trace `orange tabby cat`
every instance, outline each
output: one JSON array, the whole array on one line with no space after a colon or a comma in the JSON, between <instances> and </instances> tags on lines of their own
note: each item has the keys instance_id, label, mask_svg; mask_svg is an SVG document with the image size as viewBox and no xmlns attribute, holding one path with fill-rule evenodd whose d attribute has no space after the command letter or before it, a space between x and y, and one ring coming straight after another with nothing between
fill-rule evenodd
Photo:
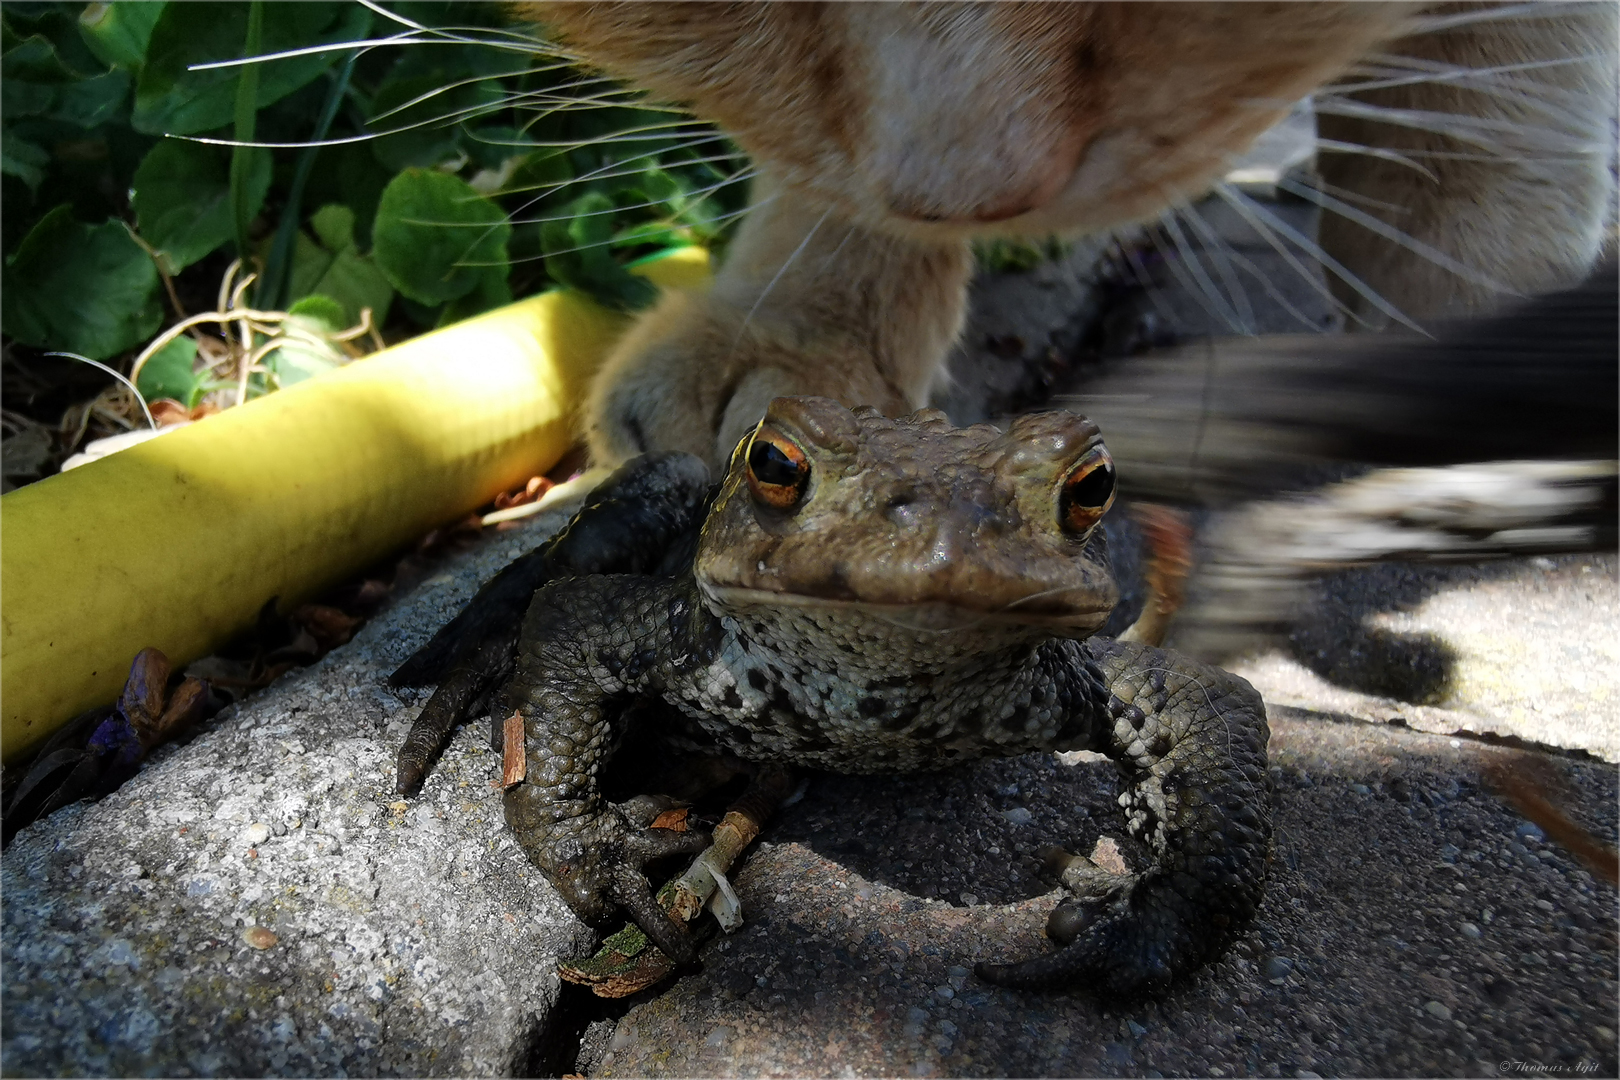
<instances>
[{"instance_id":1,"label":"orange tabby cat","mask_svg":"<svg viewBox=\"0 0 1620 1080\"><path fill-rule=\"evenodd\" d=\"M648 448L686 449L717 463L777 394L822 394L899 413L920 406L962 322L972 237L1095 232L1145 220L1199 197L1297 99L1347 79L1318 104L1322 190L1347 216L1324 213L1320 245L1361 287L1334 282L1347 307L1378 322L1372 292L1413 317L1487 309L1505 293L1542 291L1578 279L1601 253L1613 199L1617 8L1614 4L1438 7L1363 3L749 4L536 3L521 7L596 66L721 125L761 168L750 210L709 293L668 297L638 323L600 375L587 408L588 437L596 460L612 463Z\"/></svg>"}]
</instances>

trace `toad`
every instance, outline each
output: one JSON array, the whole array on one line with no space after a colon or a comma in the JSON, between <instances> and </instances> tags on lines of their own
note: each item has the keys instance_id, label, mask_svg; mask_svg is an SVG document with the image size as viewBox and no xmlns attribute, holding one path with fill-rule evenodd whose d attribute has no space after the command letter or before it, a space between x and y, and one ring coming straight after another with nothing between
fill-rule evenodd
<instances>
[{"instance_id":1,"label":"toad","mask_svg":"<svg viewBox=\"0 0 1620 1080\"><path fill-rule=\"evenodd\" d=\"M486 625L497 624L543 579L515 636L500 627L460 653L486 656L482 672L502 677L494 712L522 716L527 775L505 792L505 818L525 851L580 917L598 926L623 910L672 958L692 957L691 935L658 907L643 868L651 859L701 849L705 836L645 826L646 817L605 798L598 774L626 741L756 762L858 773L935 769L982 757L1069 750L1102 751L1119 767L1126 827L1151 855L1140 873L1114 874L1071 856L1061 877L1071 893L1047 923L1056 950L1014 963L980 963L979 976L1010 987L1153 993L1216 956L1252 920L1264 886L1270 836L1266 717L1259 694L1237 676L1146 645L1093 637L1117 602L1099 523L1114 499L1115 469L1096 427L1078 415L1052 411L959 430L932 409L897 420L821 398L779 398L733 454L727 475L712 489L703 463L685 454L646 455L615 473L558 539L481 593ZM433 737L416 732L401 759L401 787L420 779ZM472 700L465 665L441 684Z\"/></svg>"}]
</instances>

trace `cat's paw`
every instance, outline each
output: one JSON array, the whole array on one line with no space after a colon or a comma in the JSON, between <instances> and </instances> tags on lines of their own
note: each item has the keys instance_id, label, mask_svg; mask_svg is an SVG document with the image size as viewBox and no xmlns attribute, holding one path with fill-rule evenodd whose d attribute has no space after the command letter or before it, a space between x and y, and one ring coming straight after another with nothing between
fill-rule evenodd
<instances>
[{"instance_id":1,"label":"cat's paw","mask_svg":"<svg viewBox=\"0 0 1620 1080\"><path fill-rule=\"evenodd\" d=\"M773 399L783 396L827 396L849 405L868 404L891 416L907 413L921 404L900 391L873 354L835 339L809 339L730 305L710 294L672 293L638 320L616 347L594 381L585 409L585 428L593 461L612 466L640 453L678 449L701 457L714 469L723 468L737 442L756 425Z\"/></svg>"}]
</instances>

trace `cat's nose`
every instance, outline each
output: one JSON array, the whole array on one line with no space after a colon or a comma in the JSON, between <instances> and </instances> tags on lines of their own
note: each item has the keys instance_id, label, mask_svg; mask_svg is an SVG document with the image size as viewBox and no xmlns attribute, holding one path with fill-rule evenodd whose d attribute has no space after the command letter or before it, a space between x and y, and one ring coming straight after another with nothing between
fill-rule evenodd
<instances>
[{"instance_id":1,"label":"cat's nose","mask_svg":"<svg viewBox=\"0 0 1620 1080\"><path fill-rule=\"evenodd\" d=\"M1018 217L1038 209L1050 202L1063 188L1073 167L1066 171L1051 170L1033 190L1010 193L1000 198L987 201L974 208L971 216L974 221L985 223L998 222Z\"/></svg>"},{"instance_id":2,"label":"cat's nose","mask_svg":"<svg viewBox=\"0 0 1620 1080\"><path fill-rule=\"evenodd\" d=\"M987 183L986 170L963 168L954 171L946 162L943 179L935 173L932 189L891 192L888 203L894 216L914 221L934 223L992 223L1010 220L1043 208L1062 193L1078 165L1082 141L1072 136L1055 140L1035 161L1021 161L1022 168L1015 168Z\"/></svg>"}]
</instances>

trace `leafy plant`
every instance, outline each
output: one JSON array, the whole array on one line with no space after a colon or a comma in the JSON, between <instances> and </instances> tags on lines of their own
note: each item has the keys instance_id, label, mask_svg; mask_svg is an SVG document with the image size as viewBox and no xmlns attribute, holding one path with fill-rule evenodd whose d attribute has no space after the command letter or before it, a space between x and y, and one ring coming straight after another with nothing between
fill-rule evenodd
<instances>
[{"instance_id":1,"label":"leafy plant","mask_svg":"<svg viewBox=\"0 0 1620 1080\"><path fill-rule=\"evenodd\" d=\"M570 68L493 4L158 2L123 0L117 3L6 3L0 11L0 234L8 363L25 347L67 351L124 365L163 327L202 311L248 335L239 362L253 367L229 378L199 322L143 360L139 389L194 406L204 397L253 396L310 373L313 353L291 344L368 323L391 339L468 316L555 284L581 288L614 307L633 309L652 299L652 288L623 269L626 262L676 244L720 245L747 196L742 159L715 131ZM262 334L276 327L286 340L264 352ZM251 312L294 314L266 322ZM221 285L237 258L244 268Z\"/></svg>"}]
</instances>

